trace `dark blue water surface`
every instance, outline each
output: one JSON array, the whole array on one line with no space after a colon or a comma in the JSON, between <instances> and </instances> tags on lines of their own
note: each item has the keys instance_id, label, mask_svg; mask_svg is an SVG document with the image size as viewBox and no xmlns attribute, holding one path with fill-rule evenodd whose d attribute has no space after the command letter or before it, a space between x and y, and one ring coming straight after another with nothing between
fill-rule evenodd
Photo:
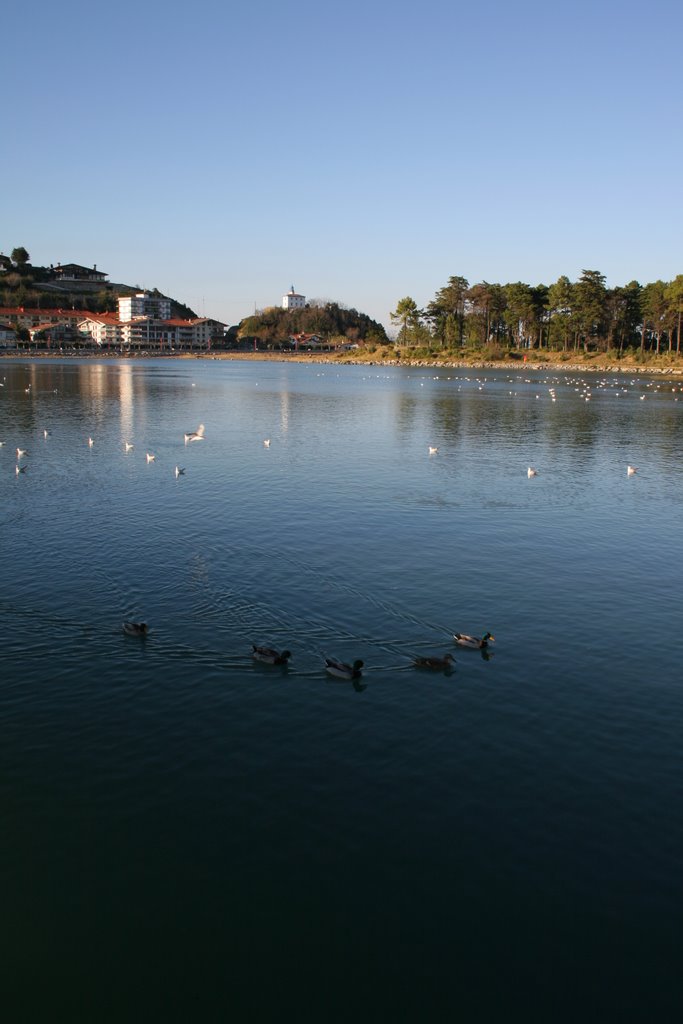
<instances>
[{"instance_id":1,"label":"dark blue water surface","mask_svg":"<svg viewBox=\"0 0 683 1024\"><path fill-rule=\"evenodd\" d=\"M681 580L683 515L683 388L678 382L642 377L203 361L0 361L1 630L2 996L9 1021L263 1020L672 1021L680 1019L683 825ZM330 680L323 669L325 655L366 662L360 685ZM491 658L455 647L454 630L496 634ZM285 670L252 662L252 642L291 650ZM413 656L449 653L458 660L451 675L416 670ZM127 618L150 623L145 641L122 633ZM202 423L206 439L185 445L184 434Z\"/></svg>"}]
</instances>

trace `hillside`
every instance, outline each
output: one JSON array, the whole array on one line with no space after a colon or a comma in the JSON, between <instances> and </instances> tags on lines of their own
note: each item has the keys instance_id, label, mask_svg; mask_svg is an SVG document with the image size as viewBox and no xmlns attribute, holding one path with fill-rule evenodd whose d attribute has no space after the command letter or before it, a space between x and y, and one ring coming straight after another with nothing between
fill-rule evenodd
<instances>
[{"instance_id":1,"label":"hillside","mask_svg":"<svg viewBox=\"0 0 683 1024\"><path fill-rule=\"evenodd\" d=\"M237 338L241 341L255 340L270 347L280 347L288 344L294 335L313 335L325 342L337 342L387 344L388 340L383 326L365 314L353 309L346 308L335 302L312 302L304 308L292 309L273 307L264 309L242 321L237 329Z\"/></svg>"},{"instance_id":2,"label":"hillside","mask_svg":"<svg viewBox=\"0 0 683 1024\"><path fill-rule=\"evenodd\" d=\"M118 298L145 290L156 296L162 295L158 289L105 281L70 280L59 280L54 267L33 266L29 263L11 264L5 256L0 261L0 307L81 309L96 313L115 312L118 308ZM171 316L187 319L195 318L197 314L190 308L169 296L163 296L172 300Z\"/></svg>"}]
</instances>

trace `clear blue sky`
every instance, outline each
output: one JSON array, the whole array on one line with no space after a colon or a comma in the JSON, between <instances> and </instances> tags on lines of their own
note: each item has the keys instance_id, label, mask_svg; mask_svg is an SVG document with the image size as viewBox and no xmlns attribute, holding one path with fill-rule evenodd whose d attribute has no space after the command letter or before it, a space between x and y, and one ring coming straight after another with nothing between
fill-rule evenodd
<instances>
[{"instance_id":1,"label":"clear blue sky","mask_svg":"<svg viewBox=\"0 0 683 1024\"><path fill-rule=\"evenodd\" d=\"M277 304L291 285L309 297L341 301L389 325L389 313L406 294L424 306L452 274L477 281L552 283L563 273L576 281L584 267L605 273L608 285L671 279L683 271L681 199L683 6L677 1L584 0L564 5L534 2L351 1L332 7L307 1L295 5L253 0L249 4L148 2L101 5L74 0L48 4L44 0L28 8L13 4L2 15L5 94L0 202L0 251L24 245L36 264L75 262L99 267L114 281L158 288L203 313L232 324L262 306Z\"/></svg>"}]
</instances>

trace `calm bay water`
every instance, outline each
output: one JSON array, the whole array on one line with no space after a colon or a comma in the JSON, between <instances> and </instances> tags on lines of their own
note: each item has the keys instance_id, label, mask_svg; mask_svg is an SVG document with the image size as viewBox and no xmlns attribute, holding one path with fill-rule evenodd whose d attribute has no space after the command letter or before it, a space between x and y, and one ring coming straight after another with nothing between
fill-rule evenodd
<instances>
[{"instance_id":1,"label":"calm bay water","mask_svg":"<svg viewBox=\"0 0 683 1024\"><path fill-rule=\"evenodd\" d=\"M680 579L683 514L683 387L661 379L550 373L347 367L276 363L0 361L1 630L3 987L11 1021L356 1019L365 1020L673 1020L683 1011L679 970L683 786ZM328 680L321 668L325 654L366 662L361 687ZM458 660L453 674L426 674L411 667L413 655L448 653ZM455 630L497 636L489 660L452 644ZM292 650L286 670L252 663L252 642ZM151 631L144 642L122 634L123 619L147 620ZM186 445L183 434L205 423L206 440Z\"/></svg>"}]
</instances>

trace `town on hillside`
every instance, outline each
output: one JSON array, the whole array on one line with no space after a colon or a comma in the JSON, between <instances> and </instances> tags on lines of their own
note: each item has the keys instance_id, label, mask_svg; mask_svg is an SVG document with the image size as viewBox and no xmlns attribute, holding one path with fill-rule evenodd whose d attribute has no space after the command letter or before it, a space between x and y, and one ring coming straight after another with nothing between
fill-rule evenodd
<instances>
[{"instance_id":1,"label":"town on hillside","mask_svg":"<svg viewBox=\"0 0 683 1024\"><path fill-rule=\"evenodd\" d=\"M10 258L0 252L0 350L47 351L83 351L131 354L163 354L231 349L254 350L274 348L284 351L353 348L371 333L381 338L383 329L365 316L334 303L310 303L292 287L278 306L270 307L232 327L213 318L197 317L192 310L154 290L143 290L109 283L108 274L98 268L72 263L35 267L30 264L28 251L22 247L13 250Z\"/></svg>"}]
</instances>

